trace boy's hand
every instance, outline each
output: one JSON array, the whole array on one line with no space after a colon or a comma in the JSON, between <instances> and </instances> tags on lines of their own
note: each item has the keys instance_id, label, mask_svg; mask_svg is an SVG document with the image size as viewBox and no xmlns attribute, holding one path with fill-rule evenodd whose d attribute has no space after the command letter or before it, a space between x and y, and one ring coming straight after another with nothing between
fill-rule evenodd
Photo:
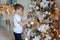
<instances>
[{"instance_id":1,"label":"boy's hand","mask_svg":"<svg viewBox=\"0 0 60 40\"><path fill-rule=\"evenodd\" d=\"M28 22L32 20L30 17L28 20Z\"/></svg>"}]
</instances>

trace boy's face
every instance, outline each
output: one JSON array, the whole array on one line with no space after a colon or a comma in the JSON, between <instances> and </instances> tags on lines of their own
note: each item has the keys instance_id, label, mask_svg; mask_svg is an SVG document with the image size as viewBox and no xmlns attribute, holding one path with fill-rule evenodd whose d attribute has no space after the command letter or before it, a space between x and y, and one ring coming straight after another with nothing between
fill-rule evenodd
<instances>
[{"instance_id":1,"label":"boy's face","mask_svg":"<svg viewBox=\"0 0 60 40\"><path fill-rule=\"evenodd\" d=\"M24 13L24 9L21 8L17 10L19 14L20 12L20 14Z\"/></svg>"}]
</instances>

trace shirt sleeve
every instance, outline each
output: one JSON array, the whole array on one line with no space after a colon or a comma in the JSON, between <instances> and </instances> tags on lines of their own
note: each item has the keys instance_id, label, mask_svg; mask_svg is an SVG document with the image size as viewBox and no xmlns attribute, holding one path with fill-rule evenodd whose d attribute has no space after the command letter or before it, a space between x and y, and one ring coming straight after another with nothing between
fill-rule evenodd
<instances>
[{"instance_id":1,"label":"shirt sleeve","mask_svg":"<svg viewBox=\"0 0 60 40\"><path fill-rule=\"evenodd\" d=\"M14 17L14 21L15 19L18 23L19 22L21 21L21 17L17 15L17 16Z\"/></svg>"}]
</instances>

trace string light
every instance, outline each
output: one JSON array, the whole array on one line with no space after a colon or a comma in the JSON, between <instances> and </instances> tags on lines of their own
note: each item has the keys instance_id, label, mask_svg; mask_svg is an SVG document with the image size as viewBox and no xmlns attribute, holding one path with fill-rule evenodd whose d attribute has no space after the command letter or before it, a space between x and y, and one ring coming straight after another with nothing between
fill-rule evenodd
<instances>
[{"instance_id":1,"label":"string light","mask_svg":"<svg viewBox=\"0 0 60 40\"><path fill-rule=\"evenodd\" d=\"M60 35L57 36L60 38Z\"/></svg>"},{"instance_id":2,"label":"string light","mask_svg":"<svg viewBox=\"0 0 60 40\"><path fill-rule=\"evenodd\" d=\"M12 7L9 5L7 5L3 4L5 5L1 4L0 7L1 5L0 11L2 15L6 15L6 14L10 15L11 13L11 15L15 13L15 11L12 5Z\"/></svg>"}]
</instances>

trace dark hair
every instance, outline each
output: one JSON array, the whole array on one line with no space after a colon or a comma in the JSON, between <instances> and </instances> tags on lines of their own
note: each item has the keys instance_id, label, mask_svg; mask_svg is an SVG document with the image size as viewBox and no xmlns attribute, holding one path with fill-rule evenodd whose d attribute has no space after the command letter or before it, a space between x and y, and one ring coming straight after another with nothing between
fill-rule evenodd
<instances>
[{"instance_id":1,"label":"dark hair","mask_svg":"<svg viewBox=\"0 0 60 40\"><path fill-rule=\"evenodd\" d=\"M14 7L15 11L16 10L21 8L24 9L24 7L20 4L15 4Z\"/></svg>"}]
</instances>

